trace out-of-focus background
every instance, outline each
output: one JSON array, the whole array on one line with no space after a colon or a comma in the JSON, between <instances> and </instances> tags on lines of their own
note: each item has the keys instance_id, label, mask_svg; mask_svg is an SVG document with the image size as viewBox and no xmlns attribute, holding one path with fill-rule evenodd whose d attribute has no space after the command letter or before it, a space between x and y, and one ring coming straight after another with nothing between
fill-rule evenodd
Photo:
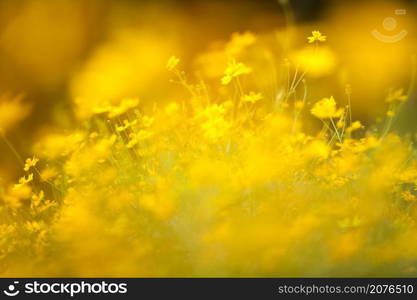
<instances>
[{"instance_id":1,"label":"out-of-focus background","mask_svg":"<svg viewBox=\"0 0 417 300\"><path fill-rule=\"evenodd\" d=\"M312 30L318 29L328 36L327 46L331 49L333 63L323 72L313 72L307 80L312 81L309 97L311 102L328 95L344 98L344 87L348 84L352 89L353 113L365 123L379 118L386 110L384 100L390 88L403 88L407 91L412 75L412 58L416 51L416 1L343 1L271 0L245 1L191 0L187 1L75 0L46 1L42 0L1 0L0 5L0 123L3 134L23 157L31 155L31 145L45 130L55 126L76 127L75 121L89 112L74 110L74 103L117 99L123 97L139 97L146 103L157 103L170 97L169 77L165 69L167 58L174 54L182 59L186 70L193 72L198 64L198 54L228 40L233 32L253 32L260 40L277 41L283 32L290 33L288 48L302 47ZM0 145L0 173L3 181L8 181L18 176L17 160L7 145L2 139ZM407 103L398 128L414 133L417 127L415 99ZM277 57L286 56L285 49L277 48Z\"/></svg>"}]
</instances>

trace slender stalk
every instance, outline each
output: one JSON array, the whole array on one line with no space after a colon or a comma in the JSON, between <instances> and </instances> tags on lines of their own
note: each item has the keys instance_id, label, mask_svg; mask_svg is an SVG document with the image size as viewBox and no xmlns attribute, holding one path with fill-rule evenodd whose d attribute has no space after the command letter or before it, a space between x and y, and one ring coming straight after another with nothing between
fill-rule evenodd
<instances>
[{"instance_id":1,"label":"slender stalk","mask_svg":"<svg viewBox=\"0 0 417 300\"><path fill-rule=\"evenodd\" d=\"M8 147L12 152L18 161L23 167L24 165L24 161L21 156L14 147L12 143L9 140L3 131L3 130L0 129L0 135Z\"/></svg>"},{"instance_id":2,"label":"slender stalk","mask_svg":"<svg viewBox=\"0 0 417 300\"><path fill-rule=\"evenodd\" d=\"M330 118L331 122L333 126L337 136L340 143L342 143L342 140L337 129L337 127L334 122L333 118Z\"/></svg>"}]
</instances>

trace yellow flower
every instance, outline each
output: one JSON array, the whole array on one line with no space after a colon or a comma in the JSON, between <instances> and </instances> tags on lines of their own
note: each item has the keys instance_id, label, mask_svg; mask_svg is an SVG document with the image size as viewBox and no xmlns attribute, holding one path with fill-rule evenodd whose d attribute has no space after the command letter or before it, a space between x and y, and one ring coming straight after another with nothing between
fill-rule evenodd
<instances>
[{"instance_id":1,"label":"yellow flower","mask_svg":"<svg viewBox=\"0 0 417 300\"><path fill-rule=\"evenodd\" d=\"M243 103L244 102L249 102L253 104L262 99L263 99L263 97L261 93L250 92L249 94L243 95L241 99Z\"/></svg>"},{"instance_id":2,"label":"yellow flower","mask_svg":"<svg viewBox=\"0 0 417 300\"><path fill-rule=\"evenodd\" d=\"M251 73L252 69L248 67L244 64L240 62L238 64L235 59L231 59L233 60L230 60L226 69L224 72L224 76L222 77L221 82L224 86L230 83L232 79L241 75Z\"/></svg>"},{"instance_id":3,"label":"yellow flower","mask_svg":"<svg viewBox=\"0 0 417 300\"><path fill-rule=\"evenodd\" d=\"M321 100L315 103L312 109L311 108L311 113L316 117L320 119L333 118L337 118L342 116L344 111L343 108L337 109L335 99L332 97L328 98L324 98Z\"/></svg>"},{"instance_id":4,"label":"yellow flower","mask_svg":"<svg viewBox=\"0 0 417 300\"><path fill-rule=\"evenodd\" d=\"M29 174L27 178L24 176L19 179L19 184L23 184L21 185L31 182L33 179L33 173L32 173L30 174Z\"/></svg>"},{"instance_id":5,"label":"yellow flower","mask_svg":"<svg viewBox=\"0 0 417 300\"><path fill-rule=\"evenodd\" d=\"M137 133L131 133L129 136L130 139L126 146L128 149L133 148L136 144L149 138L152 136L152 132L147 130L141 130Z\"/></svg>"},{"instance_id":6,"label":"yellow flower","mask_svg":"<svg viewBox=\"0 0 417 300\"><path fill-rule=\"evenodd\" d=\"M253 33L249 32L246 32L242 34L240 33L235 33L233 34L231 39L227 44L224 51L230 55L234 55L239 53L251 45L256 42L256 37Z\"/></svg>"},{"instance_id":7,"label":"yellow flower","mask_svg":"<svg viewBox=\"0 0 417 300\"><path fill-rule=\"evenodd\" d=\"M404 93L403 89L398 89L396 90L391 90L386 99L386 102L389 103L399 102L403 102L407 101L408 98L406 94L405 96Z\"/></svg>"},{"instance_id":8,"label":"yellow flower","mask_svg":"<svg viewBox=\"0 0 417 300\"><path fill-rule=\"evenodd\" d=\"M207 106L203 111L199 113L198 117L202 117L208 119L212 119L223 116L226 112L226 110L223 104L217 105L219 104L212 104L214 105Z\"/></svg>"},{"instance_id":9,"label":"yellow flower","mask_svg":"<svg viewBox=\"0 0 417 300\"><path fill-rule=\"evenodd\" d=\"M135 125L136 125L137 121L138 120L135 120L131 122L127 121L129 120L124 120L123 123L124 124L120 126L116 125L116 131L118 132L122 132L131 127Z\"/></svg>"},{"instance_id":10,"label":"yellow flower","mask_svg":"<svg viewBox=\"0 0 417 300\"><path fill-rule=\"evenodd\" d=\"M24 167L24 171L28 172L31 167L35 167L37 163L40 160L37 158L33 157L32 159L28 158L29 159L26 159Z\"/></svg>"},{"instance_id":11,"label":"yellow flower","mask_svg":"<svg viewBox=\"0 0 417 300\"><path fill-rule=\"evenodd\" d=\"M307 153L309 157L315 157L325 159L329 156L331 148L330 150L330 148L327 144L326 142L319 140L313 140L306 148L306 153Z\"/></svg>"},{"instance_id":12,"label":"yellow flower","mask_svg":"<svg viewBox=\"0 0 417 300\"><path fill-rule=\"evenodd\" d=\"M205 122L201 124L201 127L205 137L210 140L212 141L216 141L223 137L228 131L230 128L230 123L223 118L221 117L217 117L219 118L210 119Z\"/></svg>"},{"instance_id":13,"label":"yellow flower","mask_svg":"<svg viewBox=\"0 0 417 300\"><path fill-rule=\"evenodd\" d=\"M323 34L319 31L312 31L312 36L311 36L307 38L309 43L318 42L325 42L327 38L327 36L321 35Z\"/></svg>"},{"instance_id":14,"label":"yellow flower","mask_svg":"<svg viewBox=\"0 0 417 300\"><path fill-rule=\"evenodd\" d=\"M33 194L32 197L32 201L31 205L32 207L36 207L40 205L40 204L44 198L44 196L45 196L43 191L41 190L37 196L37 194Z\"/></svg>"},{"instance_id":15,"label":"yellow flower","mask_svg":"<svg viewBox=\"0 0 417 300\"><path fill-rule=\"evenodd\" d=\"M218 140L226 134L230 128L230 123L225 120L224 116L226 112L226 109L223 104L219 105L215 104L204 108L206 109L197 115L201 122L201 128L205 137L210 140L214 141Z\"/></svg>"},{"instance_id":16,"label":"yellow flower","mask_svg":"<svg viewBox=\"0 0 417 300\"><path fill-rule=\"evenodd\" d=\"M180 59L175 56L171 56L168 60L167 65L166 63L166 68L170 71L174 70L180 61Z\"/></svg>"},{"instance_id":17,"label":"yellow flower","mask_svg":"<svg viewBox=\"0 0 417 300\"><path fill-rule=\"evenodd\" d=\"M32 190L30 186L24 183L20 183L18 184L14 184L10 191L9 195L9 199L26 199L30 197L32 192Z\"/></svg>"},{"instance_id":18,"label":"yellow flower","mask_svg":"<svg viewBox=\"0 0 417 300\"><path fill-rule=\"evenodd\" d=\"M21 97L17 97L9 99L7 95L2 95L0 98L0 133L5 132L12 128L16 126L16 124L22 120L28 115L31 110L29 106L21 102Z\"/></svg>"},{"instance_id":19,"label":"yellow flower","mask_svg":"<svg viewBox=\"0 0 417 300\"><path fill-rule=\"evenodd\" d=\"M46 156L51 159L65 156L80 148L85 138L85 133L81 131L76 131L70 134L61 134L51 133L41 138L39 142L35 145L36 152L41 154L42 156Z\"/></svg>"},{"instance_id":20,"label":"yellow flower","mask_svg":"<svg viewBox=\"0 0 417 300\"><path fill-rule=\"evenodd\" d=\"M348 132L352 132L359 129L363 129L364 127L361 123L360 121L355 121L345 130Z\"/></svg>"}]
</instances>

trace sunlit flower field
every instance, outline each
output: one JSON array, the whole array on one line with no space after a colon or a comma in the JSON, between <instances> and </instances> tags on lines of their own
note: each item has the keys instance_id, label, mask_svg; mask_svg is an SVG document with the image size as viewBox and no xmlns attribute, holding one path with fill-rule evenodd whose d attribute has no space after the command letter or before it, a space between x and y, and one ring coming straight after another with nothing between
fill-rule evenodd
<instances>
[{"instance_id":1,"label":"sunlit flower field","mask_svg":"<svg viewBox=\"0 0 417 300\"><path fill-rule=\"evenodd\" d=\"M415 119L416 111L414 86L416 79L416 57L401 52L402 46L412 48L413 41L401 41L389 49L405 59L396 65L399 70L361 67L372 84L360 79L357 61L331 43L341 38L325 23L296 25L288 1L281 1L284 25L259 32L245 28L225 33L226 38L219 41L204 39L200 50L190 53L162 35L125 27L94 48L81 64L60 79L68 97L66 103L53 88L48 90L49 100L36 109L29 91L4 88L0 101L0 125L1 155L6 162L0 171L0 276L102 276L167 277L356 276L417 276L417 157ZM51 87L60 72L58 67L49 73L39 85ZM381 80L373 96L374 79L383 73L393 75L391 83ZM377 47L361 44L369 51L392 46L373 40ZM37 116L43 126L32 125L30 116ZM37 12L46 9L33 0ZM46 106L52 111L46 119Z\"/></svg>"}]
</instances>

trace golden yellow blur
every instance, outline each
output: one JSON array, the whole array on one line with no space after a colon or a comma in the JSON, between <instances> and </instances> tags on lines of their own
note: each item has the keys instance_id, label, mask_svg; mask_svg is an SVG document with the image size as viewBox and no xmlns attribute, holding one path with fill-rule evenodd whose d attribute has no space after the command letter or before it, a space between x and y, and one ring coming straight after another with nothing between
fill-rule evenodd
<instances>
[{"instance_id":1,"label":"golden yellow blur","mask_svg":"<svg viewBox=\"0 0 417 300\"><path fill-rule=\"evenodd\" d=\"M18 5L9 0L0 4L3 15L0 48L0 65L9 69L8 76L0 75L0 276L116 277L242 276L247 277L274 276L417 276L417 173L416 122L407 113L416 114L414 85L416 80L415 42L412 27L413 7L390 1L365 1L359 4L331 2L317 21L295 23L291 1L281 1L266 9L244 1L239 12L235 3L212 4L208 1L141 3L126 1L54 1L24 0ZM408 33L395 43L378 40L372 33L373 26L386 34L394 27L391 19L381 23L390 11ZM210 18L214 11L218 16L215 23Z\"/></svg>"}]
</instances>

